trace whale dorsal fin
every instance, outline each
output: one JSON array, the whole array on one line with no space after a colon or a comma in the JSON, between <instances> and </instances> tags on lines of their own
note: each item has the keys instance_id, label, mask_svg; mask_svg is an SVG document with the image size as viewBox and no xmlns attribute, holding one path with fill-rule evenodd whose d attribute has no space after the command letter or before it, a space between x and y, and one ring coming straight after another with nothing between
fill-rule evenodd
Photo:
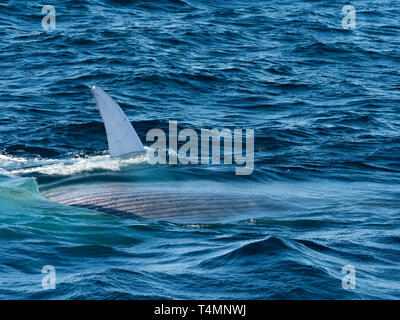
<instances>
[{"instance_id":1,"label":"whale dorsal fin","mask_svg":"<svg viewBox=\"0 0 400 320\"><path fill-rule=\"evenodd\" d=\"M127 117L118 104L106 93L99 87L94 86L92 89L92 94L99 110L105 126L109 149L110 157L117 157L136 152L143 152L144 148L141 141Z\"/></svg>"}]
</instances>

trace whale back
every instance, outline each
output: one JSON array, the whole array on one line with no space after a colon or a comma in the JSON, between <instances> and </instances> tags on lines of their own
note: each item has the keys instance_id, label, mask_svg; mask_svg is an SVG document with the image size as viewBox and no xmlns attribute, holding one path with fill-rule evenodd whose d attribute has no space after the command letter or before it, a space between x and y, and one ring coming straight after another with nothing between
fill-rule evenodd
<instances>
[{"instance_id":1,"label":"whale back","mask_svg":"<svg viewBox=\"0 0 400 320\"><path fill-rule=\"evenodd\" d=\"M90 209L127 218L142 218L181 223L194 222L213 222L242 219L244 217L254 217L264 213L271 204L267 206L265 198L253 196L218 192L200 192L168 189L163 186L146 185L146 184L101 183L97 184L75 185L63 187L46 192L44 196L51 201L67 205Z\"/></svg>"}]
</instances>

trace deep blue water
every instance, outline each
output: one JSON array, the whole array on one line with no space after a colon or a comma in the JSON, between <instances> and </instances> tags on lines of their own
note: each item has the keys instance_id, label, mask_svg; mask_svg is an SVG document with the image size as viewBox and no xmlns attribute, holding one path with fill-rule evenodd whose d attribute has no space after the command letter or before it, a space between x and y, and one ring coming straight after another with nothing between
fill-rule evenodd
<instances>
[{"instance_id":1,"label":"deep blue water","mask_svg":"<svg viewBox=\"0 0 400 320\"><path fill-rule=\"evenodd\" d=\"M350 3L356 8L356 29L343 30L341 9L348 1L221 1L192 0L130 1L126 0L50 1L56 8L56 30L42 30L42 7L36 3L18 0L0 2L0 299L152 299L156 298L187 299L389 299L400 298L400 26L400 2L396 0L369 1L355 0ZM179 184L219 186L229 191L234 186L250 193L255 190L284 205L255 218L250 215L242 220L207 224L179 224L139 219L125 219L89 210L69 207L47 201L39 192L66 183L72 178L80 179L82 185L108 176L133 183L168 183L172 191ZM167 129L169 121L174 120L185 128L251 128L255 130L255 169L251 176L236 176L232 165L152 165L130 160L109 159L104 127L90 93L92 85L101 86L119 102L143 141L150 128ZM56 267L56 290L43 290L41 283L45 264ZM350 264L356 269L356 289L342 289L342 268Z\"/></svg>"}]
</instances>

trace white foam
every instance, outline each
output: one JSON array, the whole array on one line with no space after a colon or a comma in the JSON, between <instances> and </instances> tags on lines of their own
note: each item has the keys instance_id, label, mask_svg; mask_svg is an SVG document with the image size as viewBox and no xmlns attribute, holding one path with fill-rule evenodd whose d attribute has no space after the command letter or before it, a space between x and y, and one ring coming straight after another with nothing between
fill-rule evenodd
<instances>
[{"instance_id":1,"label":"white foam","mask_svg":"<svg viewBox=\"0 0 400 320\"><path fill-rule=\"evenodd\" d=\"M134 164L147 163L147 155L145 154L125 159L116 158L112 158L108 155L103 155L78 157L67 159L51 159L14 157L5 155L0 155L0 175L13 176L36 173L54 176L66 176L76 174L82 172L88 172L98 170L103 170L118 171L130 165Z\"/></svg>"},{"instance_id":2,"label":"white foam","mask_svg":"<svg viewBox=\"0 0 400 320\"><path fill-rule=\"evenodd\" d=\"M3 167L12 165L20 163L26 163L32 160L33 159L29 159L20 157L14 157L1 154L0 155L0 166Z\"/></svg>"}]
</instances>

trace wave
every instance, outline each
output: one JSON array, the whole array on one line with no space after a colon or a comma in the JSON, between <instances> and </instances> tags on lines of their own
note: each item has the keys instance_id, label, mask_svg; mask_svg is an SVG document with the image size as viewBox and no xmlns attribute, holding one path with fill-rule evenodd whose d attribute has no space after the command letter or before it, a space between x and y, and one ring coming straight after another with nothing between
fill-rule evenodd
<instances>
[{"instance_id":1,"label":"wave","mask_svg":"<svg viewBox=\"0 0 400 320\"><path fill-rule=\"evenodd\" d=\"M232 250L227 253L211 258L202 262L198 267L205 268L217 268L222 267L222 268L242 265L247 264L263 259L262 256L267 257L273 255L277 255L285 251L292 250L292 247L286 243L286 241L278 237L271 236L266 239L262 240L253 241L249 243L243 245L238 248Z\"/></svg>"},{"instance_id":2,"label":"wave","mask_svg":"<svg viewBox=\"0 0 400 320\"><path fill-rule=\"evenodd\" d=\"M8 179L4 181L0 181L0 193L2 198L5 198L19 201L28 200L41 199L42 197L40 193L37 181L33 178L19 178L15 179Z\"/></svg>"}]
</instances>

